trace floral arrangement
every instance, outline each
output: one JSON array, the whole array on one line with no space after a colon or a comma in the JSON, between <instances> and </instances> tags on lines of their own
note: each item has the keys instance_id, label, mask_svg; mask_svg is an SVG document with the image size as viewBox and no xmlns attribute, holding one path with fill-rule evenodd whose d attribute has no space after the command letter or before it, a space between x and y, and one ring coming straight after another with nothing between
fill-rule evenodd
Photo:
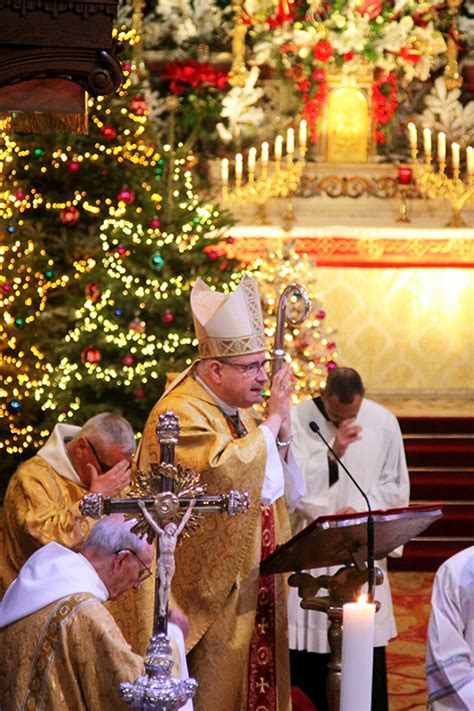
<instances>
[{"instance_id":1,"label":"floral arrangement","mask_svg":"<svg viewBox=\"0 0 474 711\"><path fill-rule=\"evenodd\" d=\"M313 128L312 135L315 140L314 123L320 114L327 94L327 72L334 70L350 73L358 70L362 64L376 68L373 95L373 126L378 142L385 142L384 131L396 108L396 79L402 77L407 82L417 78L425 81L438 60L438 56L447 50L443 35L436 28L437 6L429 0L357 0L326 2L322 0L243 0L243 21L250 25L254 43L254 63L274 65L285 78L293 83L302 100L302 114Z\"/></svg>"}]
</instances>

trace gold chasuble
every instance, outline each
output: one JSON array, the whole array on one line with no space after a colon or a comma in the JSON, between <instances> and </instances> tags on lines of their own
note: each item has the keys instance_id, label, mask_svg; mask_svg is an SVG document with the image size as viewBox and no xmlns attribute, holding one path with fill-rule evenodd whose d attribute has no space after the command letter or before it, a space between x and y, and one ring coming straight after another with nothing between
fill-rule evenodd
<instances>
[{"instance_id":1,"label":"gold chasuble","mask_svg":"<svg viewBox=\"0 0 474 711\"><path fill-rule=\"evenodd\" d=\"M10 480L4 502L4 516L3 525L0 529L0 600L6 589L17 576L21 567L32 554L42 546L54 541L75 551L85 541L96 521L81 515L79 511L79 502L88 492L85 488L62 476L39 455L21 464ZM138 591L130 590L117 601L104 603L113 615L123 634L135 653L145 656L151 634L153 619L153 579L144 582Z\"/></svg>"},{"instance_id":2,"label":"gold chasuble","mask_svg":"<svg viewBox=\"0 0 474 711\"><path fill-rule=\"evenodd\" d=\"M54 602L34 613L7 626L0 630L0 709L7 711L67 711L125 711L128 707L121 700L119 694L119 682L132 681L145 672L142 658L133 654L120 633L112 617L98 600L89 593L78 593Z\"/></svg>"},{"instance_id":3,"label":"gold chasuble","mask_svg":"<svg viewBox=\"0 0 474 711\"><path fill-rule=\"evenodd\" d=\"M174 600L188 616L191 628L187 642L189 672L200 684L194 702L195 711L287 711L291 709L286 608L286 581L281 575L274 578L276 604L274 622L276 641L275 648L265 652L276 656L276 690L274 679L249 668L250 643L258 645L258 634L253 638L255 628L269 624L265 619L256 619L257 599L259 592L259 568L262 546L262 521L260 500L267 457L265 438L255 411L248 410L241 413L242 422L248 434L240 438L234 438L227 420L213 399L189 374L156 404L148 419L137 463L141 471L146 471L150 463L160 461L160 450L155 431L159 415L171 409L178 417L181 431L176 451L176 462L199 472L209 494L227 493L231 490L248 491L251 503L248 513L232 518L216 514L205 518L198 529L178 547L176 555L176 572L172 588ZM291 536L285 502L280 498L272 507L275 544L281 544Z\"/></svg>"}]
</instances>

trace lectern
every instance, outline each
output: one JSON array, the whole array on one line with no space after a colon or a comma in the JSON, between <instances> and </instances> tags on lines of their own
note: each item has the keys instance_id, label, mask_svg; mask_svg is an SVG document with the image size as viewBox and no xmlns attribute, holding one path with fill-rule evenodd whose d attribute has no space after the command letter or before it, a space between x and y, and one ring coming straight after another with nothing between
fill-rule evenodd
<instances>
[{"instance_id":1,"label":"lectern","mask_svg":"<svg viewBox=\"0 0 474 711\"><path fill-rule=\"evenodd\" d=\"M328 703L331 711L339 711L340 678L341 674L342 622L343 605L356 599L362 587L367 581L367 512L346 515L324 516L315 520L261 563L260 570L263 575L292 572L288 584L298 588L302 608L322 611L326 613L330 622L328 636L331 653L327 691ZM374 560L382 559L398 547L405 544L442 516L441 504L413 506L404 508L373 511L374 529ZM317 577L301 571L310 569L338 565L342 566L334 576L322 575ZM376 568L376 584L383 582L383 572ZM323 588L329 593L323 597L316 594Z\"/></svg>"}]
</instances>

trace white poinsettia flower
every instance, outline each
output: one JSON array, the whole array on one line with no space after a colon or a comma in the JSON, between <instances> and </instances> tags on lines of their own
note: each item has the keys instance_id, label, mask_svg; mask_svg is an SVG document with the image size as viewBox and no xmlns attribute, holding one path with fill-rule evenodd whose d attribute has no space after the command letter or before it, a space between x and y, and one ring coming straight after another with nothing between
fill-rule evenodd
<instances>
[{"instance_id":1,"label":"white poinsettia flower","mask_svg":"<svg viewBox=\"0 0 474 711\"><path fill-rule=\"evenodd\" d=\"M436 131L443 131L450 141L457 141L464 145L470 144L474 139L474 101L470 101L464 106L459 100L462 92L457 88L448 90L444 77L437 77L430 92L425 98L425 108L420 118L420 122L423 127L428 127Z\"/></svg>"},{"instance_id":2,"label":"white poinsettia flower","mask_svg":"<svg viewBox=\"0 0 474 711\"><path fill-rule=\"evenodd\" d=\"M413 27L413 20L411 17L405 16L398 22L391 22L386 24L382 29L380 36L375 42L375 46L379 47L385 51L395 53L399 52L405 45L411 44L410 37Z\"/></svg>"},{"instance_id":3,"label":"white poinsettia flower","mask_svg":"<svg viewBox=\"0 0 474 711\"><path fill-rule=\"evenodd\" d=\"M350 52L354 52L358 53L362 51L367 43L370 30L369 20L368 16L363 16L354 14L350 16L346 29L342 32L334 31L329 31L329 41L339 54L344 54Z\"/></svg>"},{"instance_id":4,"label":"white poinsettia flower","mask_svg":"<svg viewBox=\"0 0 474 711\"><path fill-rule=\"evenodd\" d=\"M199 33L198 29L190 18L183 18L176 29L175 34L175 38L178 44L186 42L193 38L197 37Z\"/></svg>"},{"instance_id":5,"label":"white poinsettia flower","mask_svg":"<svg viewBox=\"0 0 474 711\"><path fill-rule=\"evenodd\" d=\"M263 97L263 89L255 86L259 76L259 71L255 65L251 70L245 85L242 87L234 87L227 93L222 102L221 117L228 120L228 128L222 124L218 128L220 138L228 143L238 132L242 132L246 127L250 126L254 127L262 124L264 119L264 114L263 109L254 105Z\"/></svg>"},{"instance_id":6,"label":"white poinsettia flower","mask_svg":"<svg viewBox=\"0 0 474 711\"><path fill-rule=\"evenodd\" d=\"M271 42L267 41L261 41L256 44L253 49L253 53L252 60L256 65L268 64L272 64L272 55L273 47Z\"/></svg>"},{"instance_id":7,"label":"white poinsettia flower","mask_svg":"<svg viewBox=\"0 0 474 711\"><path fill-rule=\"evenodd\" d=\"M314 46L319 40L319 35L315 27L309 27L311 28L299 29L295 29L291 37L287 37L287 41L295 44L299 47L306 47L310 48Z\"/></svg>"}]
</instances>

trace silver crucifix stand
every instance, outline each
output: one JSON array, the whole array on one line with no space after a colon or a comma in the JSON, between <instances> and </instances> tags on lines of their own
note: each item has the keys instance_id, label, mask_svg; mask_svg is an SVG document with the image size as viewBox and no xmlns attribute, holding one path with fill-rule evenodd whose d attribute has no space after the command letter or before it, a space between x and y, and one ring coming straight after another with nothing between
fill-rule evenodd
<instances>
[{"instance_id":1,"label":"silver crucifix stand","mask_svg":"<svg viewBox=\"0 0 474 711\"><path fill-rule=\"evenodd\" d=\"M247 511L249 507L249 494L232 491L227 494L208 496L199 481L199 474L189 469L184 469L174 463L175 447L178 442L180 430L177 416L171 411L159 416L156 432L160 445L160 463L152 463L149 472L139 472L127 499L112 499L101 494L94 494L84 497L80 505L81 514L94 518L115 513L123 513L139 520L132 530L140 536L146 536L150 542L157 536L157 556L153 631L145 661L145 674L133 683L121 682L120 689L122 698L129 707L138 711L178 711L197 691L197 682L193 679L180 680L172 676L173 659L168 630L168 603L175 566L174 553L180 534L188 535L198 526L203 514L219 512L234 516Z\"/></svg>"}]
</instances>

